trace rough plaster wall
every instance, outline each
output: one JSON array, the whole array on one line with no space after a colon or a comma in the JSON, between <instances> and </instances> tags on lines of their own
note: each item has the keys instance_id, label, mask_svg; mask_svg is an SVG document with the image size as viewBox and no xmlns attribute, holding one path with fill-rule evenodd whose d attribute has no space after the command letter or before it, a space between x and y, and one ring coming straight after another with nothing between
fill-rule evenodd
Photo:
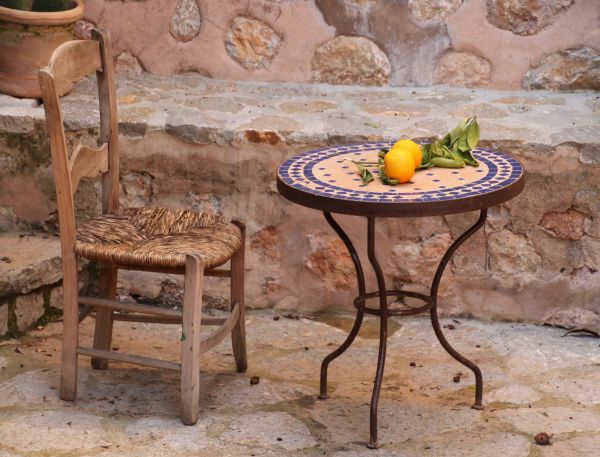
<instances>
[{"instance_id":1,"label":"rough plaster wall","mask_svg":"<svg viewBox=\"0 0 600 457\"><path fill-rule=\"evenodd\" d=\"M531 3L532 12L543 16L542 26L523 17L522 4L511 0L453 0L441 1L371 0L367 1L345 0L283 0L196 0L200 19L197 35L180 42L169 30L178 2L191 2L195 0L162 0L126 1L87 0L86 18L111 32L116 54L124 52L137 58L145 70L162 75L192 71L219 79L311 82L313 77L313 57L317 49L337 36L364 36L386 53L392 69L388 83L392 85L430 85L435 82L469 86L476 85L503 88L519 88L529 70L538 66L548 55L568 49L590 49L592 54L587 63L592 80L600 85L597 67L600 63L600 0L581 0L565 3L564 8L553 8L553 3L540 0ZM231 58L226 49L228 29L233 20L242 17L256 21L240 50L242 63ZM269 54L265 64L253 69L247 62L253 52ZM477 71L477 65L489 67L476 79L455 76L459 71ZM356 59L347 59L346 49L332 49L330 59L356 63ZM446 58L444 71L439 70L440 58L449 53L460 53L457 59ZM489 11L503 11L500 18L488 18ZM273 39L275 35L281 39L280 46L274 46ZM553 78L561 78L549 70L543 70ZM356 82L371 84L357 75ZM369 62L370 55L363 53L360 57ZM466 64L462 54L473 57ZM335 83L335 73L327 80ZM573 64L568 60L564 68Z\"/></svg>"}]
</instances>

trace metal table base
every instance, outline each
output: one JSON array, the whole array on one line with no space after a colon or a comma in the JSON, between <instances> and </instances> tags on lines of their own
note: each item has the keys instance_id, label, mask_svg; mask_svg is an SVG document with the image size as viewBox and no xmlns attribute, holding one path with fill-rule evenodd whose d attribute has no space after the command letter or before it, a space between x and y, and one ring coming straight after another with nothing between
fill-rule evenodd
<instances>
[{"instance_id":1,"label":"metal table base","mask_svg":"<svg viewBox=\"0 0 600 457\"><path fill-rule=\"evenodd\" d=\"M437 312L437 296L439 287L445 268L455 252L465 241L484 225L487 215L487 209L482 209L478 221L454 241L442 258L437 268L431 287L429 296L414 292L398 290L387 290L384 275L375 253L375 217L371 216L367 217L368 229L367 251L369 261L376 275L378 290L373 292L366 292L363 269L358 255L350 239L329 212L324 212L325 218L347 247L356 270L358 286L358 295L354 301L357 313L353 327L346 339L337 349L324 358L321 366L319 399L328 399L327 386L327 372L329 364L347 350L355 339L361 327L364 314L380 316L380 335L377 368L370 406L370 438L368 447L374 449L379 447L378 438L377 415L378 405L384 369L387 343L388 317L394 315L411 315L429 311L432 325L437 338L445 350L456 360L474 372L476 383L474 409L483 409L482 402L483 381L481 371L477 365L457 352L448 342L441 329ZM388 309L388 296L396 296L400 298L410 297L423 301L425 305L418 307L409 307L393 310ZM365 306L367 299L379 297L380 309Z\"/></svg>"}]
</instances>

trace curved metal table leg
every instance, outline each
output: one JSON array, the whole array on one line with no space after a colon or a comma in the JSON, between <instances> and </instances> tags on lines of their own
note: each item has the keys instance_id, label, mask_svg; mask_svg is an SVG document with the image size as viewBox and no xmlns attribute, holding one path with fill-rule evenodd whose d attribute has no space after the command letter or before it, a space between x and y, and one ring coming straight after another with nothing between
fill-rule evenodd
<instances>
[{"instance_id":1,"label":"curved metal table leg","mask_svg":"<svg viewBox=\"0 0 600 457\"><path fill-rule=\"evenodd\" d=\"M373 449L378 448L377 418L378 404L384 371L387 343L388 318L389 314L386 289L385 278L376 256L375 247L375 217L368 217L368 257L376 276L380 303L379 312L375 314L380 317L380 337L377 367L370 407L370 438L368 447ZM457 239L453 243L444 255L436 271L431 288L430 316L434 331L440 343L449 354L459 362L473 371L476 380L475 409L482 409L482 397L483 383L481 371L476 364L464 357L453 348L446 339L440 327L437 312L437 295L439 287L445 268L457 249L470 237L484 225L487 215L487 210L483 209L480 214L478 221ZM327 372L329 363L345 352L354 341L361 327L366 307L365 302L367 298L373 298L373 293L366 294L364 275L360 260L352 242L330 213L324 212L325 218L345 244L350 254L356 270L359 293L359 297L355 302L357 309L357 315L352 329L344 342L324 359L321 366L320 387L320 393L319 398L324 399L328 398L327 389Z\"/></svg>"},{"instance_id":2,"label":"curved metal table leg","mask_svg":"<svg viewBox=\"0 0 600 457\"><path fill-rule=\"evenodd\" d=\"M321 366L320 379L320 391L319 398L324 399L328 398L327 387L327 372L329 363L345 352L355 339L361 327L364 315L364 303L358 306L356 318L352 329L344 342L334 351L324 358ZM365 283L363 271L360 259L350 239L329 212L324 212L325 218L345 244L353 261L357 276L359 295L365 294Z\"/></svg>"},{"instance_id":3,"label":"curved metal table leg","mask_svg":"<svg viewBox=\"0 0 600 457\"><path fill-rule=\"evenodd\" d=\"M475 402L472 408L479 409L483 409L482 403L483 381L481 371L477 365L457 352L449 343L442 332L439 322L437 312L437 295L439 287L445 268L455 252L463 243L483 226L486 220L487 214L487 209L483 209L477 222L459 237L453 243L444 255L436 271L431 288L431 293L432 305L430 311L431 320L434 331L439 341L444 348L452 357L465 366L472 370L475 376L476 384Z\"/></svg>"},{"instance_id":4,"label":"curved metal table leg","mask_svg":"<svg viewBox=\"0 0 600 457\"><path fill-rule=\"evenodd\" d=\"M375 247L375 221L374 217L368 217L368 257L371 264L376 275L380 302L380 336L377 367L376 374L370 407L370 439L368 447L374 449L378 448L377 429L377 416L378 404L384 369L387 344L387 329L388 307L386 291L385 278L376 256Z\"/></svg>"}]
</instances>

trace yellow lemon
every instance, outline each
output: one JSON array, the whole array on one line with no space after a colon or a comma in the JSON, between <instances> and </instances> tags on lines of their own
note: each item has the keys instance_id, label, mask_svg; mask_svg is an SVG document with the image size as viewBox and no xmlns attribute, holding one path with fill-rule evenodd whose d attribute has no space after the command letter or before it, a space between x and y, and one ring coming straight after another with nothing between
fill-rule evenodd
<instances>
[{"instance_id":1,"label":"yellow lemon","mask_svg":"<svg viewBox=\"0 0 600 457\"><path fill-rule=\"evenodd\" d=\"M401 183L406 183L411 179L415 172L415 161L413 155L409 150L402 148L395 148L397 149L392 149L386 154L384 159L385 173L388 178L397 180Z\"/></svg>"},{"instance_id":2,"label":"yellow lemon","mask_svg":"<svg viewBox=\"0 0 600 457\"><path fill-rule=\"evenodd\" d=\"M411 140L404 139L398 141L392 146L391 151L397 148L401 148L409 150L413 156L415 163L415 167L417 168L421 165L422 159L422 153L420 145Z\"/></svg>"}]
</instances>

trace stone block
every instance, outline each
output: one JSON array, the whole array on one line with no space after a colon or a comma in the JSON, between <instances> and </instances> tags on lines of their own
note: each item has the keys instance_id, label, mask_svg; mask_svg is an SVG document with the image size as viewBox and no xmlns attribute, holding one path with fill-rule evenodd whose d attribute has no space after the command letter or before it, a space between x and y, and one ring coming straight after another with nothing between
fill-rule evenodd
<instances>
[{"instance_id":1,"label":"stone block","mask_svg":"<svg viewBox=\"0 0 600 457\"><path fill-rule=\"evenodd\" d=\"M354 289L356 282L356 276L353 264L350 256L343 242L338 237L321 232L313 232L308 235L309 248L309 252L304 264L305 268L321 281L325 287L331 290L350 290Z\"/></svg>"},{"instance_id":2,"label":"stone block","mask_svg":"<svg viewBox=\"0 0 600 457\"><path fill-rule=\"evenodd\" d=\"M27 330L37 322L40 317L44 314L44 299L42 293L32 293L30 294L17 297L15 301L15 309L17 328L19 331L23 331Z\"/></svg>"},{"instance_id":3,"label":"stone block","mask_svg":"<svg viewBox=\"0 0 600 457\"><path fill-rule=\"evenodd\" d=\"M102 417L75 411L39 411L32 414L24 413L12 416L3 421L3 425L0 429L0 441L5 443L10 441L15 448L20 449L28 448L33 452L47 452L54 455L82 450L88 450L96 449L101 442L106 447L107 433L100 428ZM32 439L41 429L46 431L43 439Z\"/></svg>"},{"instance_id":4,"label":"stone block","mask_svg":"<svg viewBox=\"0 0 600 457\"><path fill-rule=\"evenodd\" d=\"M12 234L0 235L0 247L1 257L9 258L11 262L0 262L0 297L18 294L25 294L44 285L53 284L59 281L62 276L62 262L60 256L60 241L56 237L30 236L20 236Z\"/></svg>"},{"instance_id":5,"label":"stone block","mask_svg":"<svg viewBox=\"0 0 600 457\"><path fill-rule=\"evenodd\" d=\"M404 241L393 247L388 265L392 267L394 277L399 281L426 285L430 284L438 264L447 248L449 247L452 241L452 236L448 233L440 233L432 236L422 242Z\"/></svg>"},{"instance_id":6,"label":"stone block","mask_svg":"<svg viewBox=\"0 0 600 457\"><path fill-rule=\"evenodd\" d=\"M600 335L600 312L595 312L595 311L578 307L571 307L553 310L550 310L547 315L543 317L543 321L545 324L557 326L569 329L587 329Z\"/></svg>"},{"instance_id":7,"label":"stone block","mask_svg":"<svg viewBox=\"0 0 600 457\"><path fill-rule=\"evenodd\" d=\"M137 172L122 173L120 179L120 199L119 201L121 208L125 208L144 207L149 206L153 196L153 183L154 179L152 175L145 171Z\"/></svg>"},{"instance_id":8,"label":"stone block","mask_svg":"<svg viewBox=\"0 0 600 457\"><path fill-rule=\"evenodd\" d=\"M574 2L574 0L537 0L526 2L518 0L487 0L487 18L490 23L504 30L508 30L517 35L531 35L536 34L556 21Z\"/></svg>"},{"instance_id":9,"label":"stone block","mask_svg":"<svg viewBox=\"0 0 600 457\"><path fill-rule=\"evenodd\" d=\"M552 212L544 214L541 223L543 226L558 238L563 239L578 240L584 235L584 226L586 215L574 209L571 208L565 212L561 213Z\"/></svg>"},{"instance_id":10,"label":"stone block","mask_svg":"<svg viewBox=\"0 0 600 457\"><path fill-rule=\"evenodd\" d=\"M262 251L267 258L273 261L278 261L281 257L281 234L274 226L267 226L252 237L251 246L254 249Z\"/></svg>"},{"instance_id":11,"label":"stone block","mask_svg":"<svg viewBox=\"0 0 600 457\"><path fill-rule=\"evenodd\" d=\"M346 36L339 36L317 48L312 61L313 81L318 83L341 84L350 85L354 84L363 85L384 85L388 83L391 71L389 60L383 51L372 41L364 37Z\"/></svg>"},{"instance_id":12,"label":"stone block","mask_svg":"<svg viewBox=\"0 0 600 457\"><path fill-rule=\"evenodd\" d=\"M91 39L91 31L97 27L95 23L88 20L83 19L76 22L74 26L74 39L87 40Z\"/></svg>"},{"instance_id":13,"label":"stone block","mask_svg":"<svg viewBox=\"0 0 600 457\"><path fill-rule=\"evenodd\" d=\"M443 84L471 87L480 85L484 85L490 81L491 69L491 65L489 61L484 58L472 53L463 51L451 51L442 56L437 65L435 72L435 82Z\"/></svg>"},{"instance_id":14,"label":"stone block","mask_svg":"<svg viewBox=\"0 0 600 457\"><path fill-rule=\"evenodd\" d=\"M49 306L58 309L62 310L64 307L64 302L63 287L59 286L52 289L50 293L49 300Z\"/></svg>"},{"instance_id":15,"label":"stone block","mask_svg":"<svg viewBox=\"0 0 600 457\"><path fill-rule=\"evenodd\" d=\"M225 442L238 443L253 447L258 447L272 446L287 451L293 451L297 452L307 448L313 448L317 443L306 425L288 413L280 412L258 412L239 416L230 423L227 431L220 435Z\"/></svg>"},{"instance_id":16,"label":"stone block","mask_svg":"<svg viewBox=\"0 0 600 457\"><path fill-rule=\"evenodd\" d=\"M530 89L574 90L583 89L600 90L600 54L596 50L586 47L562 50L549 55L536 67L527 72L523 80L523 87Z\"/></svg>"},{"instance_id":17,"label":"stone block","mask_svg":"<svg viewBox=\"0 0 600 457\"><path fill-rule=\"evenodd\" d=\"M258 19L242 16L237 16L230 24L225 35L225 48L229 56L246 70L253 71L258 69L267 67L279 51L283 38L266 23Z\"/></svg>"},{"instance_id":18,"label":"stone block","mask_svg":"<svg viewBox=\"0 0 600 457\"><path fill-rule=\"evenodd\" d=\"M489 404L497 402L502 403L506 403L522 405L530 404L538 401L541 397L537 391L527 385L515 384L511 384L491 391L486 397L486 403Z\"/></svg>"},{"instance_id":19,"label":"stone block","mask_svg":"<svg viewBox=\"0 0 600 457\"><path fill-rule=\"evenodd\" d=\"M542 259L525 236L513 232L507 229L490 234L488 241L489 263L489 270L498 275L504 287L508 289L513 288L520 289L530 282L542 266Z\"/></svg>"},{"instance_id":20,"label":"stone block","mask_svg":"<svg viewBox=\"0 0 600 457\"><path fill-rule=\"evenodd\" d=\"M445 18L458 10L462 4L464 0L408 0L408 5L411 15L416 21L426 23L424 24L442 22Z\"/></svg>"},{"instance_id":21,"label":"stone block","mask_svg":"<svg viewBox=\"0 0 600 457\"><path fill-rule=\"evenodd\" d=\"M542 457L569 457L579 455L594 455L600 447L600 436L598 435L584 436L580 435L567 440L554 441L551 446L547 446L542 451Z\"/></svg>"},{"instance_id":22,"label":"stone block","mask_svg":"<svg viewBox=\"0 0 600 457\"><path fill-rule=\"evenodd\" d=\"M565 434L575 432L600 432L600 417L590 411L575 411L569 408L556 406L558 407L536 408L529 408L513 410L503 410L497 416L498 419L511 425L516 429L522 432L530 434L534 434L540 431L546 431L551 434Z\"/></svg>"},{"instance_id":23,"label":"stone block","mask_svg":"<svg viewBox=\"0 0 600 457\"><path fill-rule=\"evenodd\" d=\"M125 74L129 76L135 76L141 74L143 70L137 58L128 52L122 52L117 58L115 66L115 70L117 73L121 73Z\"/></svg>"},{"instance_id":24,"label":"stone block","mask_svg":"<svg viewBox=\"0 0 600 457\"><path fill-rule=\"evenodd\" d=\"M0 304L0 336L1 336L5 335L8 331L8 304Z\"/></svg>"},{"instance_id":25,"label":"stone block","mask_svg":"<svg viewBox=\"0 0 600 457\"><path fill-rule=\"evenodd\" d=\"M0 207L0 233L6 232L10 232L16 230L18 226L16 215L13 208L7 207Z\"/></svg>"},{"instance_id":26,"label":"stone block","mask_svg":"<svg viewBox=\"0 0 600 457\"><path fill-rule=\"evenodd\" d=\"M371 40L381 47L389 64L389 77L383 77L388 66L383 63L379 73L373 75L374 69L369 69L367 61L363 63L359 59L347 60L349 64L362 64L363 68L357 68L355 72L363 71L371 76L366 84L372 85L376 81L388 80L393 85L431 85L437 57L449 48L450 42L445 24L441 21L430 20L425 24L421 24L413 18L422 13L415 8L418 2L413 2L411 12L408 2L399 2L395 0L362 1L346 0L316 0L316 5L322 13L326 23L334 27L337 37L333 41L338 39L340 35L358 37ZM359 77L354 76L341 84L364 84ZM432 11L427 12L425 7L422 14L436 16ZM358 56L367 57L369 53L361 52ZM431 6L441 2L430 2ZM330 82L321 78L319 82ZM337 65L343 69L342 63ZM341 53L338 58L344 58ZM315 62L313 57L313 70Z\"/></svg>"},{"instance_id":27,"label":"stone block","mask_svg":"<svg viewBox=\"0 0 600 457\"><path fill-rule=\"evenodd\" d=\"M174 10L169 23L169 28L171 35L179 41L185 42L192 40L199 33L202 23L202 19L198 5L196 0L179 0Z\"/></svg>"}]
</instances>

